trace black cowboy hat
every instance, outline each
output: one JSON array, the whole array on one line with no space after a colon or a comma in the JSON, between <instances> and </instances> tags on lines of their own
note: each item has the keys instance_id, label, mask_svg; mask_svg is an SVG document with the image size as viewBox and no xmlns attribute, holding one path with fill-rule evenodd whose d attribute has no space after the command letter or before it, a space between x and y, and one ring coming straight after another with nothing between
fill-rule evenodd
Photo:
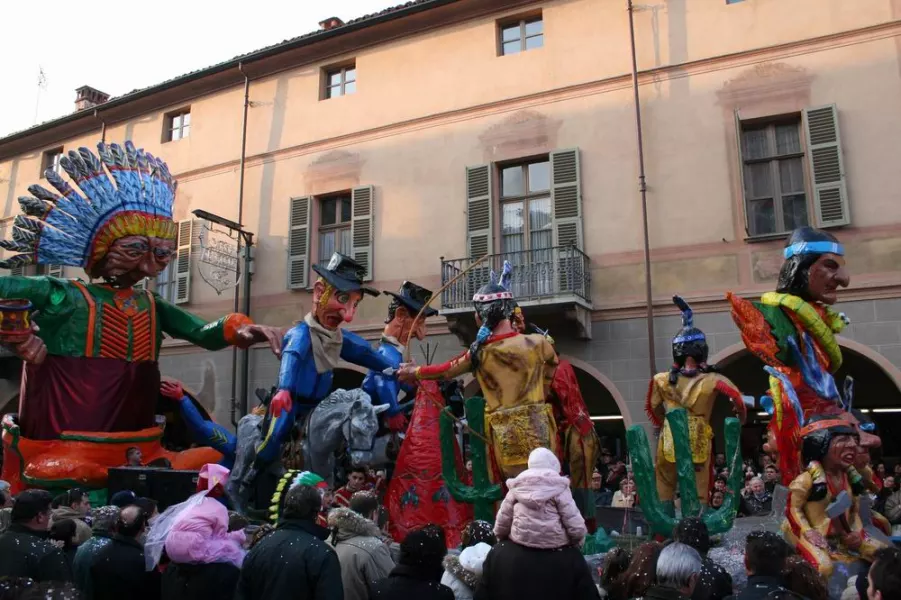
<instances>
[{"instance_id":1,"label":"black cowboy hat","mask_svg":"<svg viewBox=\"0 0 901 600\"><path fill-rule=\"evenodd\" d=\"M366 274L365 267L348 256L335 252L326 266L312 265L313 270L327 282L341 292L361 291L366 294L377 297L381 293L372 288L363 285L363 280Z\"/></svg>"},{"instance_id":2,"label":"black cowboy hat","mask_svg":"<svg viewBox=\"0 0 901 600\"><path fill-rule=\"evenodd\" d=\"M419 311L432 299L432 291L409 281L404 281L397 293L386 291L383 292L393 297L409 310L415 318ZM439 314L437 310L428 306L423 313L425 317L435 316Z\"/></svg>"}]
</instances>

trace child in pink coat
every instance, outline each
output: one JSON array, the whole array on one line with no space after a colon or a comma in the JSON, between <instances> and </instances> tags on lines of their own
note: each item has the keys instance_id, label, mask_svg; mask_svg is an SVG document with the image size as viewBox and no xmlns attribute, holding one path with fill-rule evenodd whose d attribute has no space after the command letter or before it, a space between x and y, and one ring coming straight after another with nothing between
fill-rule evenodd
<instances>
[{"instance_id":1,"label":"child in pink coat","mask_svg":"<svg viewBox=\"0 0 901 600\"><path fill-rule=\"evenodd\" d=\"M527 470L507 481L508 492L502 503L496 518L494 530L498 540L509 539L517 544L533 548L551 549L572 545L581 545L587 533L585 522L576 505L570 490L570 480L560 474L560 464L554 453L545 448L537 448L530 453Z\"/></svg>"}]
</instances>

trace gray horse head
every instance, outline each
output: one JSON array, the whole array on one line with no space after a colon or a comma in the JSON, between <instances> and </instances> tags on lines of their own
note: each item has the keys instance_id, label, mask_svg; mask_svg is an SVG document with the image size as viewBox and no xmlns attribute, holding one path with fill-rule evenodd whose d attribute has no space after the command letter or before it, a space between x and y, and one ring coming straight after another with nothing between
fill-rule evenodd
<instances>
[{"instance_id":1,"label":"gray horse head","mask_svg":"<svg viewBox=\"0 0 901 600\"><path fill-rule=\"evenodd\" d=\"M379 428L378 415L388 409L387 405L374 406L368 394L360 389L347 390L339 389L331 394L316 407L310 416L306 435L303 443L305 463L310 465L310 470L331 482L334 465L334 454L341 446L346 445L348 455L353 465L367 465L372 462L376 435Z\"/></svg>"}]
</instances>

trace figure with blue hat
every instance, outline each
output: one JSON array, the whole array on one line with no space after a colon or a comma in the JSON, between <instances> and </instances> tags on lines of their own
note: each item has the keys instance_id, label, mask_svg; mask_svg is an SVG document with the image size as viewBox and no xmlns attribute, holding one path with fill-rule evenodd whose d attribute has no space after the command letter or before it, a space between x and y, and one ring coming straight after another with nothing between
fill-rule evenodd
<instances>
[{"instance_id":1,"label":"figure with blue hat","mask_svg":"<svg viewBox=\"0 0 901 600\"><path fill-rule=\"evenodd\" d=\"M827 374L837 372L842 364L842 353L836 337L849 321L844 314L834 311L838 289L849 286L850 278L846 265L844 248L837 238L828 232L805 226L792 231L783 250L784 260L778 278L776 290L762 295L759 301L752 302L730 293L726 295L732 307L732 317L739 329L746 347L766 365L785 375L797 398L797 410L780 378L771 373L769 391L773 414L770 424L770 447L777 446L783 485L788 485L805 468L801 461L799 432L802 421L814 414L833 414L841 410L832 397L825 397L816 382L823 378L805 377L805 370L809 373L820 370ZM813 357L816 369L803 369L802 357Z\"/></svg>"},{"instance_id":2,"label":"figure with blue hat","mask_svg":"<svg viewBox=\"0 0 901 600\"><path fill-rule=\"evenodd\" d=\"M673 301L682 313L682 327L672 340L673 363L670 371L656 374L651 382L646 403L646 411L653 424L662 430L659 438L655 469L658 495L668 513L674 514L674 494L678 484L675 445L666 413L677 408L684 408L688 414L689 436L699 503L706 506L708 502L710 469L713 434L710 422L717 398L724 397L732 402L734 411L742 423L746 417L746 407L743 397L733 382L717 372L715 367L707 363L709 351L705 334L693 323L693 312L687 302L675 295ZM729 465L730 470L741 465Z\"/></svg>"},{"instance_id":3,"label":"figure with blue hat","mask_svg":"<svg viewBox=\"0 0 901 600\"><path fill-rule=\"evenodd\" d=\"M255 469L251 470L245 483L249 483L258 471L279 458L282 444L287 440L297 419L305 417L331 390L334 370L341 360L382 373L386 377L393 377L394 365L357 334L342 329L341 325L352 322L359 304L365 295L378 296L378 291L364 285L365 268L351 257L335 252L326 266L316 265L312 267L319 276L313 287L312 310L283 337L278 390L271 400L267 417L263 424L265 435L256 450Z\"/></svg>"},{"instance_id":4,"label":"figure with blue hat","mask_svg":"<svg viewBox=\"0 0 901 600\"><path fill-rule=\"evenodd\" d=\"M433 296L431 291L412 282L404 281L397 293L387 291L383 292L392 297L385 326L377 352L396 369L405 361L406 348L405 343L411 339L423 340L426 334L425 319L438 314L437 310L427 306ZM385 422L391 431L402 432L406 430L406 418L398 403L399 391L406 391L406 397L412 399L416 392L416 385L398 383L397 378L387 376L380 370L370 370L363 381L362 389L370 395L374 405L388 405Z\"/></svg>"}]
</instances>

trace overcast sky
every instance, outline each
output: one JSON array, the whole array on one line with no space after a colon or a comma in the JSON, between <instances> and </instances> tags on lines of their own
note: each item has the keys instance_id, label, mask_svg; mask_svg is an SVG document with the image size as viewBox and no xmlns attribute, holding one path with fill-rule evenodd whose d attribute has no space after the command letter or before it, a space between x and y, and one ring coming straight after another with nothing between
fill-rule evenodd
<instances>
[{"instance_id":1,"label":"overcast sky","mask_svg":"<svg viewBox=\"0 0 901 600\"><path fill-rule=\"evenodd\" d=\"M0 137L64 115L74 110L75 88L87 84L115 97L231 58L318 29L318 21L334 15L346 21L400 4L403 0L256 0L241 2L233 0L146 0L142 2L96 3L67 0L17 1L3 1L0 43L3 71L0 87ZM45 76L45 90L38 87L40 70Z\"/></svg>"}]
</instances>

